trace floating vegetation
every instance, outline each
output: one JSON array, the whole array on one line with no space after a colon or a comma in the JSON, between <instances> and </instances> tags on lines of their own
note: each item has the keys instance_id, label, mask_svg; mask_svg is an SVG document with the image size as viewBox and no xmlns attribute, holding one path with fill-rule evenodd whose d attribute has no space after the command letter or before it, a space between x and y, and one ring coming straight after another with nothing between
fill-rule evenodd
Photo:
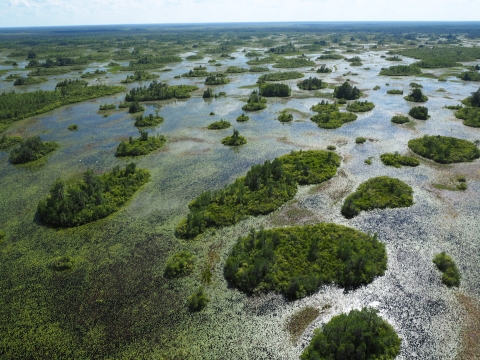
<instances>
[{"instance_id":1,"label":"floating vegetation","mask_svg":"<svg viewBox=\"0 0 480 360\"><path fill-rule=\"evenodd\" d=\"M436 135L438 136L432 136L424 135L423 137L411 140L408 142L408 146L412 151L421 156L432 160L438 163L446 164L472 161L480 157L480 151L476 145L470 141L451 137Z\"/></svg>"},{"instance_id":2,"label":"floating vegetation","mask_svg":"<svg viewBox=\"0 0 480 360\"><path fill-rule=\"evenodd\" d=\"M342 207L341 212L346 218L351 218L358 215L362 210L383 209L387 208L408 207L413 204L413 192L412 188L400 180L395 178L391 178L386 176L380 176L368 180L359 185L356 191L346 198Z\"/></svg>"},{"instance_id":3,"label":"floating vegetation","mask_svg":"<svg viewBox=\"0 0 480 360\"><path fill-rule=\"evenodd\" d=\"M364 308L361 310L352 310L347 314L342 314L335 316L327 323L323 324L321 328L315 330L313 338L300 357L301 360L320 359L376 359L391 360L395 359L400 352L401 339L396 333L393 327L384 320L378 314L378 310L370 308Z\"/></svg>"},{"instance_id":4,"label":"floating vegetation","mask_svg":"<svg viewBox=\"0 0 480 360\"><path fill-rule=\"evenodd\" d=\"M384 244L377 240L376 235L372 236L344 226L333 224L322 223L320 224L256 231L252 229L246 237L239 238L226 261L224 273L226 279L233 283L235 287L250 294L273 291L283 294L291 299L298 299L313 293L324 284L335 283L347 289L351 289L369 283L377 276L382 276L387 268L387 257Z\"/></svg>"},{"instance_id":5,"label":"floating vegetation","mask_svg":"<svg viewBox=\"0 0 480 360\"><path fill-rule=\"evenodd\" d=\"M85 224L107 216L116 211L144 184L149 180L150 174L146 169L136 169L135 163L129 163L123 171L117 166L112 171L99 176L94 175L93 171L88 170L83 174L83 179L68 186L64 180L57 180L50 190L49 195L38 203L37 211L39 219L44 224L62 227L71 227Z\"/></svg>"}]
</instances>

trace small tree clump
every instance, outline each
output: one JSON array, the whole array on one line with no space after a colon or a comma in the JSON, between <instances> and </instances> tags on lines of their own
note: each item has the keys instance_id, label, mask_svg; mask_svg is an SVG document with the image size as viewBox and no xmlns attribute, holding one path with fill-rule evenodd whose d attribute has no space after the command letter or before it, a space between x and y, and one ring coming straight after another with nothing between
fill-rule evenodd
<instances>
[{"instance_id":1,"label":"small tree clump","mask_svg":"<svg viewBox=\"0 0 480 360\"><path fill-rule=\"evenodd\" d=\"M453 286L458 287L460 284L461 276L455 263L451 257L444 252L438 254L434 256L433 262L442 273L443 273L442 278L442 282L449 287Z\"/></svg>"},{"instance_id":2,"label":"small tree clump","mask_svg":"<svg viewBox=\"0 0 480 360\"><path fill-rule=\"evenodd\" d=\"M205 294L203 286L200 286L193 294L189 296L187 300L189 309L193 312L197 312L200 311L206 306L210 299Z\"/></svg>"}]
</instances>

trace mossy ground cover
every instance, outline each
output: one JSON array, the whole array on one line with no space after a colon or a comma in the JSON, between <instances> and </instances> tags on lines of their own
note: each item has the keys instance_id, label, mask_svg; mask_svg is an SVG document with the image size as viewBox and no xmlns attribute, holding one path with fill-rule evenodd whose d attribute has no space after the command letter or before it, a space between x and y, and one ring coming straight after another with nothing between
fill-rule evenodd
<instances>
[{"instance_id":1,"label":"mossy ground cover","mask_svg":"<svg viewBox=\"0 0 480 360\"><path fill-rule=\"evenodd\" d=\"M233 248L225 264L225 277L235 286L248 293L256 293L270 291L275 291L294 299L301 298L316 291L322 284L335 283L343 287L351 289L370 282L377 276L383 275L386 269L386 253L384 244L378 241L376 236L371 236L356 230L340 225L323 223L321 224L256 231L252 230L248 236L239 239Z\"/></svg>"},{"instance_id":2,"label":"mossy ground cover","mask_svg":"<svg viewBox=\"0 0 480 360\"><path fill-rule=\"evenodd\" d=\"M413 191L411 187L398 179L385 176L380 176L368 180L359 185L356 191L348 196L345 200L341 210L342 214L347 218L351 218L358 215L362 210L365 211L375 209L379 209L403 207L410 207L413 203Z\"/></svg>"},{"instance_id":3,"label":"mossy ground cover","mask_svg":"<svg viewBox=\"0 0 480 360\"><path fill-rule=\"evenodd\" d=\"M480 157L480 151L475 144L467 140L459 139L454 137L442 136L439 135L435 136L424 135L423 137L410 140L408 143L408 147L414 152L422 157L430 159L438 163L446 164L472 161Z\"/></svg>"},{"instance_id":4,"label":"mossy ground cover","mask_svg":"<svg viewBox=\"0 0 480 360\"><path fill-rule=\"evenodd\" d=\"M176 237L187 238L192 238L204 232L208 227L220 227L234 224L246 216L268 214L293 197L297 190L297 184L317 184L327 180L334 176L337 168L340 164L339 156L333 152L323 151L299 151L280 157L271 162L267 161L262 165L254 165L246 175L238 179L232 184L221 190L205 192L189 204L190 212L187 217L179 223L176 229Z\"/></svg>"}]
</instances>

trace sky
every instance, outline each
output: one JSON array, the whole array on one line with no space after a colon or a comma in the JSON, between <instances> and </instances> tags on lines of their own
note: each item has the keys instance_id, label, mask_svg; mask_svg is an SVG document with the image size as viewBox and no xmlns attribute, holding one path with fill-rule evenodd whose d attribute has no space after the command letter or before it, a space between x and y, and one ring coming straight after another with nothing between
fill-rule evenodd
<instances>
[{"instance_id":1,"label":"sky","mask_svg":"<svg viewBox=\"0 0 480 360\"><path fill-rule=\"evenodd\" d=\"M56 26L69 25L135 24L190 23L235 22L321 21L480 21L480 0L474 0L309 0L134 0L0 0L0 27Z\"/></svg>"}]
</instances>

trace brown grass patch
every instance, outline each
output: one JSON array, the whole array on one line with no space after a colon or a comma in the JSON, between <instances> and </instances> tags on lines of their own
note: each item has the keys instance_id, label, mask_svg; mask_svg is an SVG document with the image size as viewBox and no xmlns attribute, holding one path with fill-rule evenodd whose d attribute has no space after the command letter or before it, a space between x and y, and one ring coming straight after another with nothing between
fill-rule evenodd
<instances>
[{"instance_id":1,"label":"brown grass patch","mask_svg":"<svg viewBox=\"0 0 480 360\"><path fill-rule=\"evenodd\" d=\"M465 312L465 315L462 322L462 329L461 334L462 338L461 342L462 342L461 348L455 359L470 360L476 360L480 359L480 302L473 298L464 294L458 293L456 295L458 300L463 307Z\"/></svg>"}]
</instances>

